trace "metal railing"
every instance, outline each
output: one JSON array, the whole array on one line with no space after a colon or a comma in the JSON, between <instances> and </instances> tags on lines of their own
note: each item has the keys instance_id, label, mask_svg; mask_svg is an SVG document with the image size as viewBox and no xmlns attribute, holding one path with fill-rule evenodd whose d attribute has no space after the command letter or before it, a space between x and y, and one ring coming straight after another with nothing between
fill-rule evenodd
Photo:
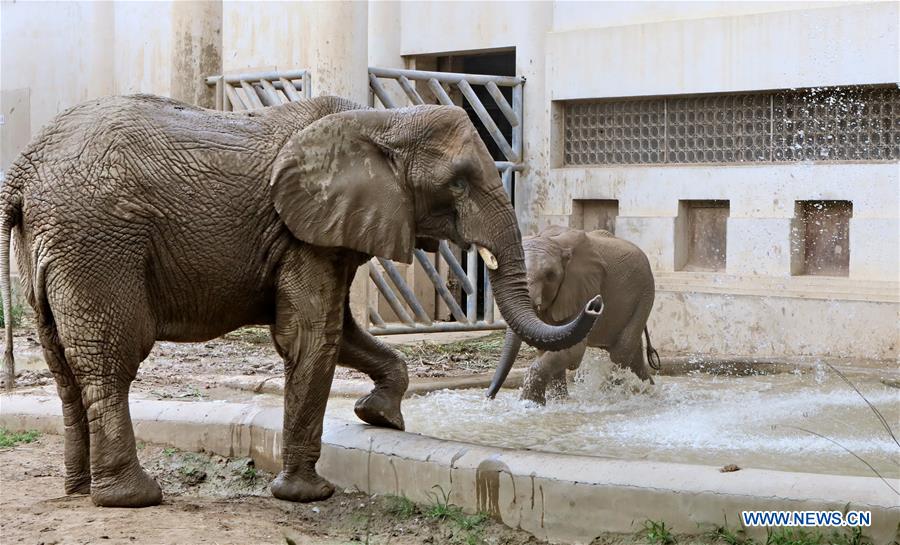
<instances>
[{"instance_id":1,"label":"metal railing","mask_svg":"<svg viewBox=\"0 0 900 545\"><path fill-rule=\"evenodd\" d=\"M207 85L216 86L216 109L227 111L250 110L311 98L310 72L305 69L279 72L264 72L228 75L209 76L206 80Z\"/></svg>"},{"instance_id":2,"label":"metal railing","mask_svg":"<svg viewBox=\"0 0 900 545\"><path fill-rule=\"evenodd\" d=\"M495 161L507 194L512 194L515 172L522 170L522 97L525 78L369 67L370 104L376 107L375 98L385 109L421 104L468 105L506 160ZM395 264L383 258L373 258L369 263L369 275L376 287L400 322L387 324L376 308L369 304L370 332L374 334L392 334L420 332L502 329L506 324L494 313L494 303L487 272L483 270L479 284L479 268L483 266L474 247L465 252L466 268L462 266L446 241L441 241L438 253L432 256L416 248L414 257L434 287L435 293L446 306L454 321L439 321L427 313ZM481 86L511 127L511 139L507 139L475 91ZM451 276L465 295L465 310L453 294L447 284ZM438 263L442 260L446 263L447 279L440 275ZM511 88L511 104L503 94L501 87ZM483 315L478 317L479 295L483 302ZM451 97L454 89L459 92L457 103ZM389 278L400 295L391 288L385 276ZM393 81L394 93L387 87Z\"/></svg>"}]
</instances>

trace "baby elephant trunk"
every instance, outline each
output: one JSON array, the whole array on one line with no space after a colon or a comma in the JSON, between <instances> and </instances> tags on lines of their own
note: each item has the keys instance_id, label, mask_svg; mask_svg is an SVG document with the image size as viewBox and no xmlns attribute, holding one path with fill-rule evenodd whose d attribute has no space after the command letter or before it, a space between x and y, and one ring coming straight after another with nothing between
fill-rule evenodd
<instances>
[{"instance_id":1,"label":"baby elephant trunk","mask_svg":"<svg viewBox=\"0 0 900 545\"><path fill-rule=\"evenodd\" d=\"M487 397L493 399L505 381L516 359L523 339L511 328L507 328L504 345L500 360L487 393ZM584 338L593 326L594 320L602 314L604 307L602 300L599 295L588 303L576 319L565 326L575 331L573 336L579 340ZM569 348L571 344L554 343L550 345L538 346L539 350L556 351Z\"/></svg>"}]
</instances>

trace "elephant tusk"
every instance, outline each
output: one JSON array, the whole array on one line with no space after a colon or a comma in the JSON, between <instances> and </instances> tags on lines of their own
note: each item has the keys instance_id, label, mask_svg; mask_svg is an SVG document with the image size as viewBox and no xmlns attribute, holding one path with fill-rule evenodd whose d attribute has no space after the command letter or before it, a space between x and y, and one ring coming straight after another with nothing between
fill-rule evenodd
<instances>
[{"instance_id":1,"label":"elephant tusk","mask_svg":"<svg viewBox=\"0 0 900 545\"><path fill-rule=\"evenodd\" d=\"M483 260L487 268L491 270L496 270L498 267L498 262L496 258L489 250L485 248L480 246L476 246L479 254Z\"/></svg>"}]
</instances>

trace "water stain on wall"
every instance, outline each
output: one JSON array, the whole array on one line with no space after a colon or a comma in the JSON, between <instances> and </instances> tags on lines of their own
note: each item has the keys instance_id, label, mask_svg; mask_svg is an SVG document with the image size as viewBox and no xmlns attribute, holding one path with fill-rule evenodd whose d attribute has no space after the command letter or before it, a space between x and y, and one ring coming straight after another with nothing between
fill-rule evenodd
<instances>
[{"instance_id":1,"label":"water stain on wall","mask_svg":"<svg viewBox=\"0 0 900 545\"><path fill-rule=\"evenodd\" d=\"M511 475L509 467L503 462L492 458L488 458L481 462L476 471L476 490L478 511L486 514L495 520L502 521L499 504L500 474L504 472Z\"/></svg>"}]
</instances>

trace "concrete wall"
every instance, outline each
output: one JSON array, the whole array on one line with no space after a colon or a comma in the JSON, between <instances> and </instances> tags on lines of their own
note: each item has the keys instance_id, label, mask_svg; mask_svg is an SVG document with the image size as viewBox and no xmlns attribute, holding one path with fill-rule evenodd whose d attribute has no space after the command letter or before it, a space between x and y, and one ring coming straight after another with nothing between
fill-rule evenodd
<instances>
[{"instance_id":1,"label":"concrete wall","mask_svg":"<svg viewBox=\"0 0 900 545\"><path fill-rule=\"evenodd\" d=\"M560 159L559 109L545 116L545 126L553 133L548 178L532 182L546 188L529 202L528 229L568 221L574 199L618 199L617 235L634 241L646 251L657 273L660 291L651 323L664 351L736 354L851 355L896 359L900 230L900 176L896 163L803 163L744 165L613 166L564 169ZM897 61L899 7L894 3L839 4L835 3L621 4L588 7L558 3L554 15L554 31L547 36L545 85L548 100L710 93L837 85L890 83L900 80L900 66ZM840 199L852 201L849 277L817 281L792 276L791 234L794 223L794 200ZM676 272L675 244L680 199L729 199L730 211L727 227L727 264L725 273L693 274ZM588 51L596 69L586 69L582 60ZM865 291L866 301L849 301ZM731 286L731 293L722 293L721 285Z\"/></svg>"},{"instance_id":2,"label":"concrete wall","mask_svg":"<svg viewBox=\"0 0 900 545\"><path fill-rule=\"evenodd\" d=\"M0 46L0 94L5 121L1 128L3 135L0 169L5 169L34 133L59 111L89 98L113 93L112 57L106 52L112 48L112 4L104 3L80 2L50 4L38 2L4 2L0 6Z\"/></svg>"},{"instance_id":3,"label":"concrete wall","mask_svg":"<svg viewBox=\"0 0 900 545\"><path fill-rule=\"evenodd\" d=\"M4 115L0 156L0 169L4 170L38 130L64 109L89 99L116 94L153 93L208 106L213 96L202 84L202 77L221 71L221 3L199 1L169 2L16 2L5 0L0 4L2 24L0 63L0 107Z\"/></svg>"}]
</instances>

